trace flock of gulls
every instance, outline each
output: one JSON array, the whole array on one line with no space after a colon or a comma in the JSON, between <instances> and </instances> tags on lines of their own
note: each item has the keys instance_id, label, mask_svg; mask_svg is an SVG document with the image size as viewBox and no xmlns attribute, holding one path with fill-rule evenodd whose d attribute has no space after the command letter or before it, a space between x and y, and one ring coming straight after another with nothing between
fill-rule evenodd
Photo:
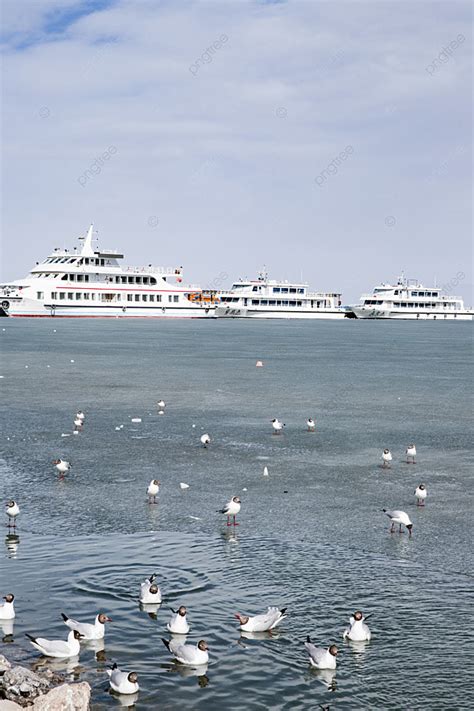
<instances>
[{"instance_id":1,"label":"flock of gulls","mask_svg":"<svg viewBox=\"0 0 474 711\"><path fill-rule=\"evenodd\" d=\"M53 640L26 634L33 647L46 657L62 659L75 659L79 657L81 642L104 639L106 623L113 621L104 613L98 613L93 623L80 622L61 612L64 623L70 630L66 640ZM203 638L196 645L186 644L186 636L190 630L186 607L181 606L176 610L170 608L172 614L166 627L172 639L161 639L173 658L178 664L205 672L209 659L209 646ZM286 608L268 607L266 612L254 616L235 614L242 633L271 633L286 617ZM326 648L314 645L308 635L304 644L309 656L310 665L320 670L335 670L339 651L335 643ZM139 689L137 672L122 671L115 663L112 668L107 669L110 687L115 693L127 695L137 693ZM361 611L357 611L350 617L349 625L343 632L343 639L355 642L365 642L371 640L371 633L366 621L370 615L364 616ZM162 604L162 594L154 573L139 585L138 598L141 605L146 606ZM382 509L391 521L390 533L394 532L396 524L401 534L403 525L412 536L413 525L406 511ZM240 496L233 496L218 512L226 517L228 526L239 526L236 517L242 508ZM15 618L14 595L10 593L4 597L5 602L0 607L0 621L11 621ZM9 528L16 528L16 520L20 513L20 507L16 501L10 500L6 507ZM160 489L160 480L153 479L148 485L147 494L149 504L156 504ZM62 459L54 459L53 464L58 472L60 479L64 479L71 468L71 463ZM417 506L424 506L427 495L426 484L420 483L414 493ZM74 419L74 434L81 432L85 422L85 413L78 411ZM411 443L406 449L406 463L416 464L416 447ZM391 451L387 448L382 451L382 468L389 468L393 459ZM280 435L285 427L284 423L274 417L271 421L274 435ZM206 433L200 436L200 444L207 449L211 444L211 437ZM316 421L310 417L306 421L307 432L316 432ZM157 403L159 415L164 415L166 403L162 399ZM188 484L181 482L180 489L190 488ZM268 477L268 468L264 467L263 475ZM257 361L257 367L263 367L262 361ZM139 422L141 418L135 418L131 421Z\"/></svg>"}]
</instances>

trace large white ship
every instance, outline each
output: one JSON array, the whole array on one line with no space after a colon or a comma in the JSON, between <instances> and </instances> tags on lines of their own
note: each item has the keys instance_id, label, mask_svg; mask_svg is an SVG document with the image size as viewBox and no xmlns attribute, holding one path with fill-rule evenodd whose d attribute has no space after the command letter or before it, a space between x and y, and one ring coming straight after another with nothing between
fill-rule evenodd
<instances>
[{"instance_id":1,"label":"large white ship","mask_svg":"<svg viewBox=\"0 0 474 711\"><path fill-rule=\"evenodd\" d=\"M375 287L372 294L363 294L360 300L362 304L348 307L358 319L380 319L447 320L451 319L464 320L472 320L474 311L464 307L463 299L458 296L443 295L441 287L425 287L415 279L407 279L401 276L395 285L383 283Z\"/></svg>"},{"instance_id":2,"label":"large white ship","mask_svg":"<svg viewBox=\"0 0 474 711\"><path fill-rule=\"evenodd\" d=\"M295 283L286 281L270 280L264 268L259 274L256 280L240 280L234 283L229 291L223 291L219 293L219 302L216 309L217 317L237 318L322 319L337 319L344 318L347 314L346 310L341 306L341 293L310 292L307 283Z\"/></svg>"},{"instance_id":3,"label":"large white ship","mask_svg":"<svg viewBox=\"0 0 474 711\"><path fill-rule=\"evenodd\" d=\"M83 242L81 250L56 249L42 262L33 267L26 278L0 285L0 315L14 317L118 317L122 318L141 317L213 317L215 313L215 299L213 295L197 287L184 285L182 279L182 268L163 268L150 265L142 267L122 267L120 263L124 255L115 251L99 249L93 245L93 226L91 225L85 237L78 238Z\"/></svg>"}]
</instances>

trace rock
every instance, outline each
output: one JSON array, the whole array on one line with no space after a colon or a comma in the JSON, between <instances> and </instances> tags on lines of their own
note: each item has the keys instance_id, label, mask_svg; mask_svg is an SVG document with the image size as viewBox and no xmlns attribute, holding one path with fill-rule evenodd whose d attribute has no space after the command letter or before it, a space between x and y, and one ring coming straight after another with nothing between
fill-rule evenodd
<instances>
[{"instance_id":1,"label":"rock","mask_svg":"<svg viewBox=\"0 0 474 711\"><path fill-rule=\"evenodd\" d=\"M3 673L11 668L11 664L10 663L6 658L5 656L1 655L0 656L0 674L4 674Z\"/></svg>"},{"instance_id":2,"label":"rock","mask_svg":"<svg viewBox=\"0 0 474 711\"><path fill-rule=\"evenodd\" d=\"M46 694L36 699L32 707L34 711L88 711L90 698L91 688L87 682L79 682L81 683L64 684L50 691Z\"/></svg>"},{"instance_id":3,"label":"rock","mask_svg":"<svg viewBox=\"0 0 474 711\"><path fill-rule=\"evenodd\" d=\"M20 666L16 666L7 670L4 674L2 680L4 697L9 700L20 702L29 701L34 699L39 695L45 693L50 687L49 681L26 668Z\"/></svg>"},{"instance_id":4,"label":"rock","mask_svg":"<svg viewBox=\"0 0 474 711\"><path fill-rule=\"evenodd\" d=\"M22 711L22 707L15 703L15 702L7 700L0 700L0 711Z\"/></svg>"}]
</instances>

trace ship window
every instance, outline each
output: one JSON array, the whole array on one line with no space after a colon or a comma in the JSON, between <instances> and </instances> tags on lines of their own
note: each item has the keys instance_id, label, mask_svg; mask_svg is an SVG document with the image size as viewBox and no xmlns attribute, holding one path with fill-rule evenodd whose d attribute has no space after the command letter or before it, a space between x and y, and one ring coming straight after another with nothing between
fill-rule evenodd
<instances>
[{"instance_id":1,"label":"ship window","mask_svg":"<svg viewBox=\"0 0 474 711\"><path fill-rule=\"evenodd\" d=\"M51 297L53 299L57 299L57 294L56 292L52 292Z\"/></svg>"},{"instance_id":2,"label":"ship window","mask_svg":"<svg viewBox=\"0 0 474 711\"><path fill-rule=\"evenodd\" d=\"M293 307L294 306L296 305L296 302L294 301L289 301L289 306Z\"/></svg>"},{"instance_id":3,"label":"ship window","mask_svg":"<svg viewBox=\"0 0 474 711\"><path fill-rule=\"evenodd\" d=\"M298 288L297 293L300 294L304 294L304 288Z\"/></svg>"},{"instance_id":4,"label":"ship window","mask_svg":"<svg viewBox=\"0 0 474 711\"><path fill-rule=\"evenodd\" d=\"M262 299L260 302L261 305L266 306L268 305L268 301L266 299Z\"/></svg>"},{"instance_id":5,"label":"ship window","mask_svg":"<svg viewBox=\"0 0 474 711\"><path fill-rule=\"evenodd\" d=\"M288 293L288 288L284 287L281 288L281 293L289 294Z\"/></svg>"},{"instance_id":6,"label":"ship window","mask_svg":"<svg viewBox=\"0 0 474 711\"><path fill-rule=\"evenodd\" d=\"M74 258L70 258L68 263L74 263L75 261L75 259Z\"/></svg>"},{"instance_id":7,"label":"ship window","mask_svg":"<svg viewBox=\"0 0 474 711\"><path fill-rule=\"evenodd\" d=\"M288 300L283 300L282 302L282 306L288 306L289 303Z\"/></svg>"},{"instance_id":8,"label":"ship window","mask_svg":"<svg viewBox=\"0 0 474 711\"><path fill-rule=\"evenodd\" d=\"M274 287L273 289L273 293L280 293L280 288L278 287ZM254 289L256 289L255 286Z\"/></svg>"},{"instance_id":9,"label":"ship window","mask_svg":"<svg viewBox=\"0 0 474 711\"><path fill-rule=\"evenodd\" d=\"M139 302L140 296L139 294L135 294L134 296L134 300L137 302L138 300Z\"/></svg>"},{"instance_id":10,"label":"ship window","mask_svg":"<svg viewBox=\"0 0 474 711\"><path fill-rule=\"evenodd\" d=\"M438 298L439 296L439 292L432 292L432 296Z\"/></svg>"},{"instance_id":11,"label":"ship window","mask_svg":"<svg viewBox=\"0 0 474 711\"><path fill-rule=\"evenodd\" d=\"M297 301L297 306L302 306L302 301Z\"/></svg>"},{"instance_id":12,"label":"ship window","mask_svg":"<svg viewBox=\"0 0 474 711\"><path fill-rule=\"evenodd\" d=\"M77 280L78 282L82 282L83 280L83 275L79 274L77 276Z\"/></svg>"},{"instance_id":13,"label":"ship window","mask_svg":"<svg viewBox=\"0 0 474 711\"><path fill-rule=\"evenodd\" d=\"M133 299L133 295L132 294L128 294L127 296L127 300L130 301L134 300Z\"/></svg>"},{"instance_id":14,"label":"ship window","mask_svg":"<svg viewBox=\"0 0 474 711\"><path fill-rule=\"evenodd\" d=\"M136 282L137 284L141 284L142 282L142 278L140 277L136 277Z\"/></svg>"},{"instance_id":15,"label":"ship window","mask_svg":"<svg viewBox=\"0 0 474 711\"><path fill-rule=\"evenodd\" d=\"M149 294L149 300L150 302L154 302L155 300L155 295L151 294L150 296Z\"/></svg>"},{"instance_id":16,"label":"ship window","mask_svg":"<svg viewBox=\"0 0 474 711\"><path fill-rule=\"evenodd\" d=\"M259 304L259 300L253 299L252 301L252 305L257 305Z\"/></svg>"},{"instance_id":17,"label":"ship window","mask_svg":"<svg viewBox=\"0 0 474 711\"><path fill-rule=\"evenodd\" d=\"M121 301L121 294L115 294L116 300L117 301Z\"/></svg>"},{"instance_id":18,"label":"ship window","mask_svg":"<svg viewBox=\"0 0 474 711\"><path fill-rule=\"evenodd\" d=\"M272 306L276 305L276 301L274 300L269 300L269 304L270 306L274 305Z\"/></svg>"},{"instance_id":19,"label":"ship window","mask_svg":"<svg viewBox=\"0 0 474 711\"><path fill-rule=\"evenodd\" d=\"M84 275L84 280L85 282L89 282L89 275Z\"/></svg>"},{"instance_id":20,"label":"ship window","mask_svg":"<svg viewBox=\"0 0 474 711\"><path fill-rule=\"evenodd\" d=\"M170 294L168 297L168 301L171 302L172 302L172 297Z\"/></svg>"},{"instance_id":21,"label":"ship window","mask_svg":"<svg viewBox=\"0 0 474 711\"><path fill-rule=\"evenodd\" d=\"M142 301L146 302L147 300L147 296L148 295L144 294L142 296Z\"/></svg>"},{"instance_id":22,"label":"ship window","mask_svg":"<svg viewBox=\"0 0 474 711\"><path fill-rule=\"evenodd\" d=\"M89 258L84 258L83 262L85 263L83 264L89 264Z\"/></svg>"},{"instance_id":23,"label":"ship window","mask_svg":"<svg viewBox=\"0 0 474 711\"><path fill-rule=\"evenodd\" d=\"M96 295L95 293L91 293L91 300L95 300Z\"/></svg>"},{"instance_id":24,"label":"ship window","mask_svg":"<svg viewBox=\"0 0 474 711\"><path fill-rule=\"evenodd\" d=\"M417 291L412 291L411 294L411 296L417 296L419 295ZM421 292L420 291L420 296L423 295L425 295Z\"/></svg>"},{"instance_id":25,"label":"ship window","mask_svg":"<svg viewBox=\"0 0 474 711\"><path fill-rule=\"evenodd\" d=\"M176 294L173 298L173 300L175 303L179 302L179 296L177 295Z\"/></svg>"},{"instance_id":26,"label":"ship window","mask_svg":"<svg viewBox=\"0 0 474 711\"><path fill-rule=\"evenodd\" d=\"M254 292L258 291L258 287L256 286L255 285L252 289L253 293Z\"/></svg>"},{"instance_id":27,"label":"ship window","mask_svg":"<svg viewBox=\"0 0 474 711\"><path fill-rule=\"evenodd\" d=\"M162 301L162 297L161 295L157 295L156 298L157 302L161 302Z\"/></svg>"},{"instance_id":28,"label":"ship window","mask_svg":"<svg viewBox=\"0 0 474 711\"><path fill-rule=\"evenodd\" d=\"M73 299L74 295L72 292L68 292L68 299L71 300Z\"/></svg>"},{"instance_id":29,"label":"ship window","mask_svg":"<svg viewBox=\"0 0 474 711\"><path fill-rule=\"evenodd\" d=\"M59 294L59 298L60 300L64 300L66 295L65 292L60 292Z\"/></svg>"},{"instance_id":30,"label":"ship window","mask_svg":"<svg viewBox=\"0 0 474 711\"><path fill-rule=\"evenodd\" d=\"M143 284L148 284L149 282L149 278L147 277L143 277Z\"/></svg>"},{"instance_id":31,"label":"ship window","mask_svg":"<svg viewBox=\"0 0 474 711\"><path fill-rule=\"evenodd\" d=\"M289 293L294 294L296 294L296 288L290 288L289 291Z\"/></svg>"},{"instance_id":32,"label":"ship window","mask_svg":"<svg viewBox=\"0 0 474 711\"><path fill-rule=\"evenodd\" d=\"M130 276L128 278L128 284L133 284L134 282L134 278Z\"/></svg>"},{"instance_id":33,"label":"ship window","mask_svg":"<svg viewBox=\"0 0 474 711\"><path fill-rule=\"evenodd\" d=\"M155 283L157 283L155 278L151 277L150 280L150 284L155 285L157 284Z\"/></svg>"},{"instance_id":34,"label":"ship window","mask_svg":"<svg viewBox=\"0 0 474 711\"><path fill-rule=\"evenodd\" d=\"M76 300L80 300L82 298L82 294L80 292L76 292Z\"/></svg>"},{"instance_id":35,"label":"ship window","mask_svg":"<svg viewBox=\"0 0 474 711\"><path fill-rule=\"evenodd\" d=\"M86 300L89 300L90 298L90 294L86 292L83 294L83 298Z\"/></svg>"},{"instance_id":36,"label":"ship window","mask_svg":"<svg viewBox=\"0 0 474 711\"><path fill-rule=\"evenodd\" d=\"M105 261L104 259L100 259L100 265L103 266L105 265Z\"/></svg>"}]
</instances>

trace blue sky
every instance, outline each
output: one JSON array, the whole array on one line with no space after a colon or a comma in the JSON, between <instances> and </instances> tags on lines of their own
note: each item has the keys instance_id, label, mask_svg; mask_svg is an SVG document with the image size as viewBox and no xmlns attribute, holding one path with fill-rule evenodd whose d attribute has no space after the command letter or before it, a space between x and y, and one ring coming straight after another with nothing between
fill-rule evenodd
<instances>
[{"instance_id":1,"label":"blue sky","mask_svg":"<svg viewBox=\"0 0 474 711\"><path fill-rule=\"evenodd\" d=\"M467 2L379 2L258 1L196 2L192 0L3 0L3 188L2 192L3 280L19 278L53 247L69 244L94 221L103 247L124 249L128 264L184 265L187 280L204 285L252 275L265 264L273 277L306 279L316 289L342 290L347 304L376 284L404 272L425 282L446 283L464 273L454 291L472 303L472 114L472 64L471 5Z\"/></svg>"}]
</instances>

